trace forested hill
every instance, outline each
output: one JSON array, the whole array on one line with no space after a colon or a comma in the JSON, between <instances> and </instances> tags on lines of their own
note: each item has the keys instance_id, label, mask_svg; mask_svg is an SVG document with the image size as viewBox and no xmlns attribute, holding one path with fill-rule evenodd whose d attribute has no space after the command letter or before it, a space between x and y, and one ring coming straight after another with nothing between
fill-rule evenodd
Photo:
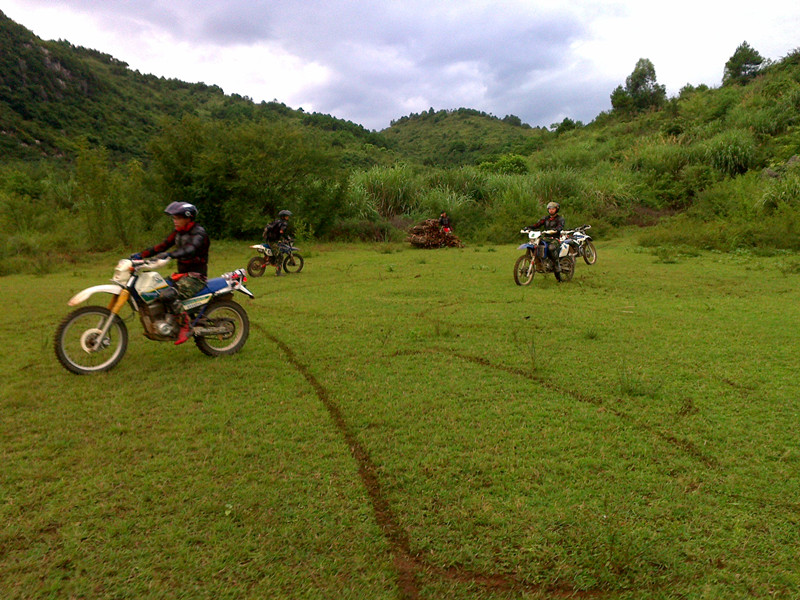
<instances>
[{"instance_id":1,"label":"forested hill","mask_svg":"<svg viewBox=\"0 0 800 600\"><path fill-rule=\"evenodd\" d=\"M392 122L391 126L383 132L400 154L423 164L442 166L474 165L502 154L519 154L528 155L541 148L548 136L548 130L528 126L512 114L501 119L476 110L464 108L435 111L431 109L420 114L413 114Z\"/></svg>"},{"instance_id":2,"label":"forested hill","mask_svg":"<svg viewBox=\"0 0 800 600\"><path fill-rule=\"evenodd\" d=\"M351 122L325 115L294 110L279 102L254 103L251 99L234 94L228 95L216 85L196 84L140 73L129 68L127 64L107 54L73 45L66 41L44 41L0 12L0 151L5 158L26 160L67 156L72 154L78 141L85 138L91 146L103 146L119 159L140 158L145 155L147 144L165 118L177 119L189 115L227 120L283 120L323 131L330 145L349 148L357 155L361 146L384 147L388 144L383 136ZM367 160L363 156L355 156L352 161Z\"/></svg>"}]
</instances>

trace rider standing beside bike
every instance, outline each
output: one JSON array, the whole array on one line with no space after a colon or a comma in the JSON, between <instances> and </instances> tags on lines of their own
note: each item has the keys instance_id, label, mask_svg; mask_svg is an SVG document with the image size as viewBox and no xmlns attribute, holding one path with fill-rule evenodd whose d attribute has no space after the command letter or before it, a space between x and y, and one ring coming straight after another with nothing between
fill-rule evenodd
<instances>
[{"instance_id":1,"label":"rider standing beside bike","mask_svg":"<svg viewBox=\"0 0 800 600\"><path fill-rule=\"evenodd\" d=\"M262 238L265 246L271 250L272 255L276 262L276 276L280 276L281 272L281 266L278 254L271 247L270 242L281 242L287 235L289 224L289 218L293 213L288 210L281 210L278 215L278 219L269 224L263 231Z\"/></svg>"},{"instance_id":2,"label":"rider standing beside bike","mask_svg":"<svg viewBox=\"0 0 800 600\"><path fill-rule=\"evenodd\" d=\"M529 226L528 229L537 230L553 231L553 234L547 234L543 233L543 239L547 249L547 253L554 265L554 270L557 278L561 271L560 261L558 256L559 252L560 244L558 239L565 226L565 221L564 217L558 214L560 206L557 202L549 202L547 205L548 215L544 217L534 224Z\"/></svg>"},{"instance_id":3,"label":"rider standing beside bike","mask_svg":"<svg viewBox=\"0 0 800 600\"><path fill-rule=\"evenodd\" d=\"M154 255L158 258L175 258L178 263L178 271L170 277L176 285L168 287L159 294L166 309L180 318L181 326L175 345L181 344L188 340L191 332L191 325L189 315L182 307L181 300L192 297L205 286L207 278L207 268L210 240L204 228L195 222L199 211L194 205L183 202L172 202L165 208L164 213L172 217L175 229L162 242L131 256L131 259L143 259ZM174 245L176 249L168 252Z\"/></svg>"}]
</instances>

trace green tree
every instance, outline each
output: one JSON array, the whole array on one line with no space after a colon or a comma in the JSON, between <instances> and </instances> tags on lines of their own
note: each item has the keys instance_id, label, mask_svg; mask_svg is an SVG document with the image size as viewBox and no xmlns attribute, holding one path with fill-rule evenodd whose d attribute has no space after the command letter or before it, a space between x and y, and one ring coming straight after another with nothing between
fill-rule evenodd
<instances>
[{"instance_id":1,"label":"green tree","mask_svg":"<svg viewBox=\"0 0 800 600\"><path fill-rule=\"evenodd\" d=\"M665 86L657 84L655 68L651 60L642 58L638 60L633 71L626 79L626 87L618 86L611 95L612 108L619 112L638 112L662 107L666 100L666 91Z\"/></svg>"},{"instance_id":2,"label":"green tree","mask_svg":"<svg viewBox=\"0 0 800 600\"><path fill-rule=\"evenodd\" d=\"M341 183L335 156L324 148L319 138L306 129L278 122L242 123L232 127L229 123L186 117L180 121L169 124L160 136L151 143L154 169L160 178L166 200L188 201L198 206L202 215L202 222L212 236L233 237L259 233L268 219L284 208L303 212L304 222L318 234L332 221L330 212L338 210L338 202L343 202L339 187Z\"/></svg>"},{"instance_id":3,"label":"green tree","mask_svg":"<svg viewBox=\"0 0 800 600\"><path fill-rule=\"evenodd\" d=\"M745 41L738 46L734 53L726 63L722 81L723 85L730 85L743 84L754 77L758 73L765 61L763 57Z\"/></svg>"}]
</instances>

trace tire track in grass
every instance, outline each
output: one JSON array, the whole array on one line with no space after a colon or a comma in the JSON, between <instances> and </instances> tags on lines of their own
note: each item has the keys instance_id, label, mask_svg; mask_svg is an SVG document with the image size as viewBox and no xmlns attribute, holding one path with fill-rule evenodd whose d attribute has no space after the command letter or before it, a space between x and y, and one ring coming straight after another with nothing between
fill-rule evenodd
<instances>
[{"instance_id":1,"label":"tire track in grass","mask_svg":"<svg viewBox=\"0 0 800 600\"><path fill-rule=\"evenodd\" d=\"M286 356L289 363L305 378L327 410L346 442L358 466L358 473L370 499L376 519L389 545L398 580L398 586L402 600L416 600L421 599L419 581L422 576L436 576L466 585L476 585L499 593L522 592L557 599L599 599L609 594L594 590L578 591L566 586L552 586L525 583L513 574L495 573L482 573L455 566L445 568L430 564L423 558L413 553L407 534L398 521L382 488L377 474L378 470L366 449L349 427L339 407L305 364L301 362L288 345L258 325L252 323L251 327L259 329L265 337L275 343Z\"/></svg>"},{"instance_id":2,"label":"tire track in grass","mask_svg":"<svg viewBox=\"0 0 800 600\"><path fill-rule=\"evenodd\" d=\"M365 448L357 438L347 424L339 407L331 398L328 392L311 373L306 365L302 363L288 345L264 330L264 335L278 346L286 356L288 360L313 388L317 396L324 405L347 444L358 466L358 472L370 499L378 523L388 541L398 578L398 585L403 599L414 600L420 598L417 582L417 566L411 557L409 541L405 532L399 524L380 486L375 465Z\"/></svg>"},{"instance_id":3,"label":"tire track in grass","mask_svg":"<svg viewBox=\"0 0 800 600\"><path fill-rule=\"evenodd\" d=\"M417 349L397 352L393 355L440 354L476 364L488 368L505 372L510 374L529 379L550 390L564 396L571 397L580 402L600 406L622 420L628 421L652 435L673 446L712 469L719 468L719 463L717 459L704 453L692 442L661 431L635 418L629 414L605 403L602 399L586 395L578 391L565 388L523 369L493 363L484 357L474 356L440 348L432 348L428 349Z\"/></svg>"}]
</instances>

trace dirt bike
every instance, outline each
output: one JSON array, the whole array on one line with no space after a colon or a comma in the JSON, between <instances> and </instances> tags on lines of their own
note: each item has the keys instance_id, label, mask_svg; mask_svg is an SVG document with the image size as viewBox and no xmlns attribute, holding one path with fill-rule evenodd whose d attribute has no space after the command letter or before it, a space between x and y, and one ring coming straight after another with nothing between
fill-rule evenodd
<instances>
[{"instance_id":1,"label":"dirt bike","mask_svg":"<svg viewBox=\"0 0 800 600\"><path fill-rule=\"evenodd\" d=\"M283 270L288 273L299 273L302 269L304 265L304 258L296 251L299 249L294 246L294 240L289 239L287 240L278 242L278 256L276 257L271 249L264 244L251 245L250 248L257 250L260 255L250 259L247 266L247 271L250 276L257 277L263 275L268 265L275 266L281 265Z\"/></svg>"},{"instance_id":2,"label":"dirt bike","mask_svg":"<svg viewBox=\"0 0 800 600\"><path fill-rule=\"evenodd\" d=\"M177 339L181 324L178 316L167 312L160 298L160 291L174 283L154 271L168 263L169 259L133 260L121 259L115 268L111 284L99 285L84 289L69 300L69 306L79 305L96 293L104 293L112 295L107 306L90 305L79 308L65 317L58 327L54 344L56 357L66 369L76 374L87 374L108 371L121 361L127 349L128 339L127 327L119 313L126 303L138 314L146 337L158 341L172 341ZM194 341L201 352L212 357L234 354L244 346L249 334L249 319L245 309L231 298L235 290L252 298L253 294L245 287L246 277L243 269L238 269L207 281L205 287L192 297L181 301L183 309L190 315Z\"/></svg>"},{"instance_id":3,"label":"dirt bike","mask_svg":"<svg viewBox=\"0 0 800 600\"><path fill-rule=\"evenodd\" d=\"M577 255L582 256L587 265L595 265L597 258L597 252L593 242L592 237L587 234L586 230L590 229L591 225L585 224L575 229L562 232L563 237L573 241L576 245L576 251Z\"/></svg>"},{"instance_id":4,"label":"dirt bike","mask_svg":"<svg viewBox=\"0 0 800 600\"><path fill-rule=\"evenodd\" d=\"M517 259L514 266L514 280L517 285L529 285L536 273L547 273L554 272L556 279L561 282L567 282L571 280L574 274L575 264L575 257L570 255L570 243L565 240L559 240L559 260L561 268L561 273L555 272L553 260L547 254L547 244L542 235L554 235L556 231L537 231L524 228L519 233L527 234L529 238L528 242L517 247L527 251Z\"/></svg>"}]
</instances>

